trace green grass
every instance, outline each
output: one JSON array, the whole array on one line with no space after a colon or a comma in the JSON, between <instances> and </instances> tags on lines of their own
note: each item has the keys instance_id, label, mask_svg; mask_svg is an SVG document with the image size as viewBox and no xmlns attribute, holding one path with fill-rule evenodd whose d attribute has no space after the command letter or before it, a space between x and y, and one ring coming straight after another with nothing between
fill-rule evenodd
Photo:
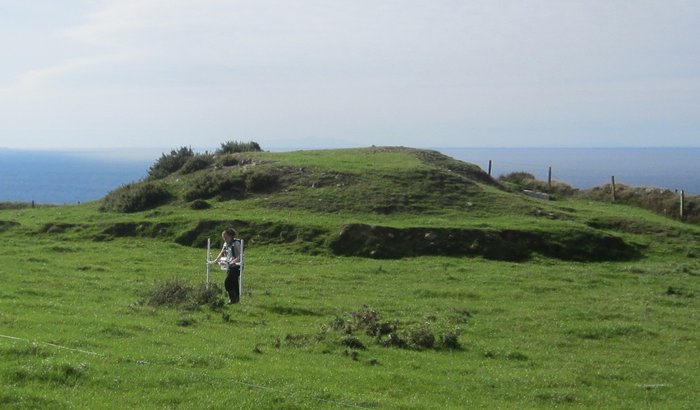
<instances>
[{"instance_id":1,"label":"green grass","mask_svg":"<svg viewBox=\"0 0 700 410\"><path fill-rule=\"evenodd\" d=\"M423 203L428 212L377 213L351 209L330 212L271 206L283 193L257 194L238 201L208 200L213 208L196 211L176 202L147 211L128 214L98 211L99 202L72 206L0 209L0 323L0 408L397 408L655 408L693 409L700 400L699 318L700 229L635 208L588 201L534 201L476 181L482 192L464 201L492 201L470 207L437 207L434 198ZM205 249L177 245L173 240L202 220L239 220L261 228L264 223L322 229L331 237L349 222L405 228L424 227L538 230L557 234L582 229L612 234L643 247L641 258L618 262L570 262L538 256L518 263L467 257L422 257L387 260L334 256L324 244L294 239L281 241L251 232L247 239L245 290L241 305L156 307L148 303L152 292L172 280L200 287L204 280ZM266 160L291 161L309 167L337 167L359 173L367 164L350 149L323 153L255 154ZM417 344L387 346L387 334L374 338L355 317L376 310L380 322L405 341L432 335L435 347ZM366 169L379 175L427 166L402 157L389 156ZM114 234L116 223L147 227L125 238ZM458 345L440 343L440 339L455 334ZM224 273L214 270L214 281L223 287ZM218 241L219 232L213 229L209 236ZM166 224L161 232L152 226Z\"/></svg>"}]
</instances>

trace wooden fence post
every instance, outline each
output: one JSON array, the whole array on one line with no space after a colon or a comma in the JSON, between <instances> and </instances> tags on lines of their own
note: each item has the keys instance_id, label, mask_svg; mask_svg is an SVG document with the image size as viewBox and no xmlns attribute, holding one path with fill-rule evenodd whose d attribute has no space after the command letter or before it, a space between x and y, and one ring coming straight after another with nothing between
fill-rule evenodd
<instances>
[{"instance_id":1,"label":"wooden fence post","mask_svg":"<svg viewBox=\"0 0 700 410\"><path fill-rule=\"evenodd\" d=\"M680 193L680 219L683 220L685 215L684 212L684 190L681 190Z\"/></svg>"},{"instance_id":2,"label":"wooden fence post","mask_svg":"<svg viewBox=\"0 0 700 410\"><path fill-rule=\"evenodd\" d=\"M548 189L551 193L552 183L552 168L553 167L549 166L548 173Z\"/></svg>"},{"instance_id":3,"label":"wooden fence post","mask_svg":"<svg viewBox=\"0 0 700 410\"><path fill-rule=\"evenodd\" d=\"M488 175L491 176L492 168L492 160L489 160L488 165Z\"/></svg>"},{"instance_id":4,"label":"wooden fence post","mask_svg":"<svg viewBox=\"0 0 700 410\"><path fill-rule=\"evenodd\" d=\"M611 186L612 188L612 202L615 202L616 200L616 191L615 178L616 177L612 176L612 182Z\"/></svg>"}]
</instances>

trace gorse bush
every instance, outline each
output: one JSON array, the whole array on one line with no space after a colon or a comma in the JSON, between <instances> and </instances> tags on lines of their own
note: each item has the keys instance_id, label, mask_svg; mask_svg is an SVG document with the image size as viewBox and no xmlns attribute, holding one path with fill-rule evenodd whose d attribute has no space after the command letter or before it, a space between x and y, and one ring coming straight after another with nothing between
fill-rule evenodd
<instances>
[{"instance_id":1,"label":"gorse bush","mask_svg":"<svg viewBox=\"0 0 700 410\"><path fill-rule=\"evenodd\" d=\"M249 173L245 177L245 185L247 190L253 192L268 192L273 190L277 184L279 180L279 176L276 174L271 172L267 172L263 170L256 170Z\"/></svg>"},{"instance_id":2,"label":"gorse bush","mask_svg":"<svg viewBox=\"0 0 700 410\"><path fill-rule=\"evenodd\" d=\"M191 147L185 147L183 146L176 150L173 150L168 154L163 153L161 157L150 167L148 174L148 179L161 179L181 169L187 162L190 159L195 155Z\"/></svg>"},{"instance_id":3,"label":"gorse bush","mask_svg":"<svg viewBox=\"0 0 700 410\"><path fill-rule=\"evenodd\" d=\"M224 199L240 199L245 196L246 184L242 177L234 174L226 174L210 172L199 175L190 182L188 189L184 194L184 200L191 201L198 199L209 199L218 196Z\"/></svg>"},{"instance_id":4,"label":"gorse bush","mask_svg":"<svg viewBox=\"0 0 700 410\"><path fill-rule=\"evenodd\" d=\"M509 174L499 177L499 181L513 184L519 190L525 189L558 194L562 196L569 197L575 195L579 190L567 184L557 181L552 181L551 189L547 181L537 180L535 176L526 172L514 172Z\"/></svg>"},{"instance_id":5,"label":"gorse bush","mask_svg":"<svg viewBox=\"0 0 700 410\"><path fill-rule=\"evenodd\" d=\"M123 212L126 213L137 212L150 209L158 206L166 202L173 197L162 185L152 182L144 181L125 185L107 194L103 200L100 210L105 211Z\"/></svg>"},{"instance_id":6,"label":"gorse bush","mask_svg":"<svg viewBox=\"0 0 700 410\"><path fill-rule=\"evenodd\" d=\"M196 154L187 160L182 166L180 170L181 173L186 174L192 173L200 170L205 169L214 163L214 157L209 154Z\"/></svg>"},{"instance_id":7,"label":"gorse bush","mask_svg":"<svg viewBox=\"0 0 700 410\"><path fill-rule=\"evenodd\" d=\"M221 142L221 147L215 152L218 154L225 154L245 152L256 152L263 151L258 143L253 141L247 142L234 141Z\"/></svg>"}]
</instances>

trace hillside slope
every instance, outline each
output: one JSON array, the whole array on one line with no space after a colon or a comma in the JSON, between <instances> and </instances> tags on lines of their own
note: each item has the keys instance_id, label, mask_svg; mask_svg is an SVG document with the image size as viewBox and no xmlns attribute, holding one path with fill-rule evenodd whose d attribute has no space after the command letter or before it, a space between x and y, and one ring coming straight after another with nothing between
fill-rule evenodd
<instances>
[{"instance_id":1,"label":"hillside slope","mask_svg":"<svg viewBox=\"0 0 700 410\"><path fill-rule=\"evenodd\" d=\"M369 148L288 152L283 153L253 152L210 156L197 167L185 167L162 178L144 180L118 188L98 203L58 210L45 209L49 222L40 223L22 217L2 222L3 229L71 236L98 241L122 237L153 237L187 246L203 247L212 234L232 225L252 244L289 244L309 254L325 253L376 258L396 258L425 255L478 256L499 260L525 260L537 255L566 260L628 260L641 257L655 242L659 235L681 242L698 238L697 230L632 208L572 200L542 201L509 190L474 165L458 161L434 151L397 147L371 147ZM633 221L636 214L642 222Z\"/></svg>"}]
</instances>

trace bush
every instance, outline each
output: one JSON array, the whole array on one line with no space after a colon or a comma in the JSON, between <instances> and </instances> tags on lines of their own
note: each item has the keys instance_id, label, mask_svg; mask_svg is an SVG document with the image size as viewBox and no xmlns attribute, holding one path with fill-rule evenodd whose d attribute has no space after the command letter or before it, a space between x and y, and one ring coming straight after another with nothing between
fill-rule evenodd
<instances>
[{"instance_id":1,"label":"bush","mask_svg":"<svg viewBox=\"0 0 700 410\"><path fill-rule=\"evenodd\" d=\"M218 195L223 198L243 198L245 194L245 183L243 179L235 175L229 174L206 173L197 177L191 181L189 188L184 195L184 200L191 201L198 199L209 199Z\"/></svg>"},{"instance_id":2,"label":"bush","mask_svg":"<svg viewBox=\"0 0 700 410\"><path fill-rule=\"evenodd\" d=\"M211 205L206 201L202 199L196 199L190 204L190 208L193 210L202 210L211 208Z\"/></svg>"},{"instance_id":3,"label":"bush","mask_svg":"<svg viewBox=\"0 0 700 410\"><path fill-rule=\"evenodd\" d=\"M417 350L430 349L434 348L436 345L436 339L428 325L422 325L422 326L415 328L409 330L406 338L410 347Z\"/></svg>"},{"instance_id":4,"label":"bush","mask_svg":"<svg viewBox=\"0 0 700 410\"><path fill-rule=\"evenodd\" d=\"M175 306L184 304L191 296L193 289L192 287L177 280L169 282L167 282L160 285L152 292L148 302L150 306L162 306L164 305Z\"/></svg>"},{"instance_id":5,"label":"bush","mask_svg":"<svg viewBox=\"0 0 700 410\"><path fill-rule=\"evenodd\" d=\"M168 282L162 283L155 288L149 297L148 304L155 307L164 306L182 306L188 309L195 309L200 306L207 305L214 310L220 309L226 304L222 296L223 292L220 287L214 284L210 284L209 289L204 285L197 288L178 280Z\"/></svg>"},{"instance_id":6,"label":"bush","mask_svg":"<svg viewBox=\"0 0 700 410\"><path fill-rule=\"evenodd\" d=\"M177 150L173 150L168 154L163 153L161 157L149 168L148 177L150 179L161 179L181 169L189 159L193 157L194 153L190 147L186 147L182 146Z\"/></svg>"},{"instance_id":7,"label":"bush","mask_svg":"<svg viewBox=\"0 0 700 410\"><path fill-rule=\"evenodd\" d=\"M397 322L384 321L381 314L377 311L365 305L362 309L350 313L350 321L337 316L326 329L344 333L337 342L346 347L357 349L362 349L366 348L360 339L354 335L354 331L363 331L367 335L373 337L376 344L385 347L395 347L403 349L419 350L434 349L450 349L457 350L462 348L458 338L461 332L459 327L454 326L453 321L439 321L437 317L433 315L428 316L425 323L399 331ZM433 329L437 326L437 332Z\"/></svg>"},{"instance_id":8,"label":"bush","mask_svg":"<svg viewBox=\"0 0 700 410\"><path fill-rule=\"evenodd\" d=\"M462 331L458 328L452 328L454 329L447 330L438 334L438 341L440 346L444 348L449 349L457 350L462 348L462 347L459 341L459 336Z\"/></svg>"},{"instance_id":9,"label":"bush","mask_svg":"<svg viewBox=\"0 0 700 410\"><path fill-rule=\"evenodd\" d=\"M507 182L513 184L519 190L527 189L542 192L547 192L551 194L556 194L567 197L577 194L578 190L570 185L557 181L552 181L551 189L547 181L537 180L535 176L526 172L514 172L507 175L498 177L500 182Z\"/></svg>"},{"instance_id":10,"label":"bush","mask_svg":"<svg viewBox=\"0 0 700 410\"><path fill-rule=\"evenodd\" d=\"M107 194L103 200L100 210L129 213L142 211L154 208L166 202L172 198L171 194L161 185L149 182L138 182L125 185Z\"/></svg>"},{"instance_id":11,"label":"bush","mask_svg":"<svg viewBox=\"0 0 700 410\"><path fill-rule=\"evenodd\" d=\"M234 141L221 142L221 147L215 152L218 154L225 154L245 152L256 152L263 151L258 143L253 141L247 142Z\"/></svg>"},{"instance_id":12,"label":"bush","mask_svg":"<svg viewBox=\"0 0 700 410\"><path fill-rule=\"evenodd\" d=\"M272 173L260 171L254 171L247 174L245 178L245 184L248 191L255 192L268 192L273 190L279 179L278 175Z\"/></svg>"},{"instance_id":13,"label":"bush","mask_svg":"<svg viewBox=\"0 0 700 410\"><path fill-rule=\"evenodd\" d=\"M216 163L217 166L227 167L232 166L236 166L240 164L240 160L236 156L229 154L225 155L217 156Z\"/></svg>"},{"instance_id":14,"label":"bush","mask_svg":"<svg viewBox=\"0 0 700 410\"><path fill-rule=\"evenodd\" d=\"M197 154L188 159L181 168L180 170L183 174L187 174L195 172L206 168L213 164L214 160L213 156L208 154Z\"/></svg>"}]
</instances>

